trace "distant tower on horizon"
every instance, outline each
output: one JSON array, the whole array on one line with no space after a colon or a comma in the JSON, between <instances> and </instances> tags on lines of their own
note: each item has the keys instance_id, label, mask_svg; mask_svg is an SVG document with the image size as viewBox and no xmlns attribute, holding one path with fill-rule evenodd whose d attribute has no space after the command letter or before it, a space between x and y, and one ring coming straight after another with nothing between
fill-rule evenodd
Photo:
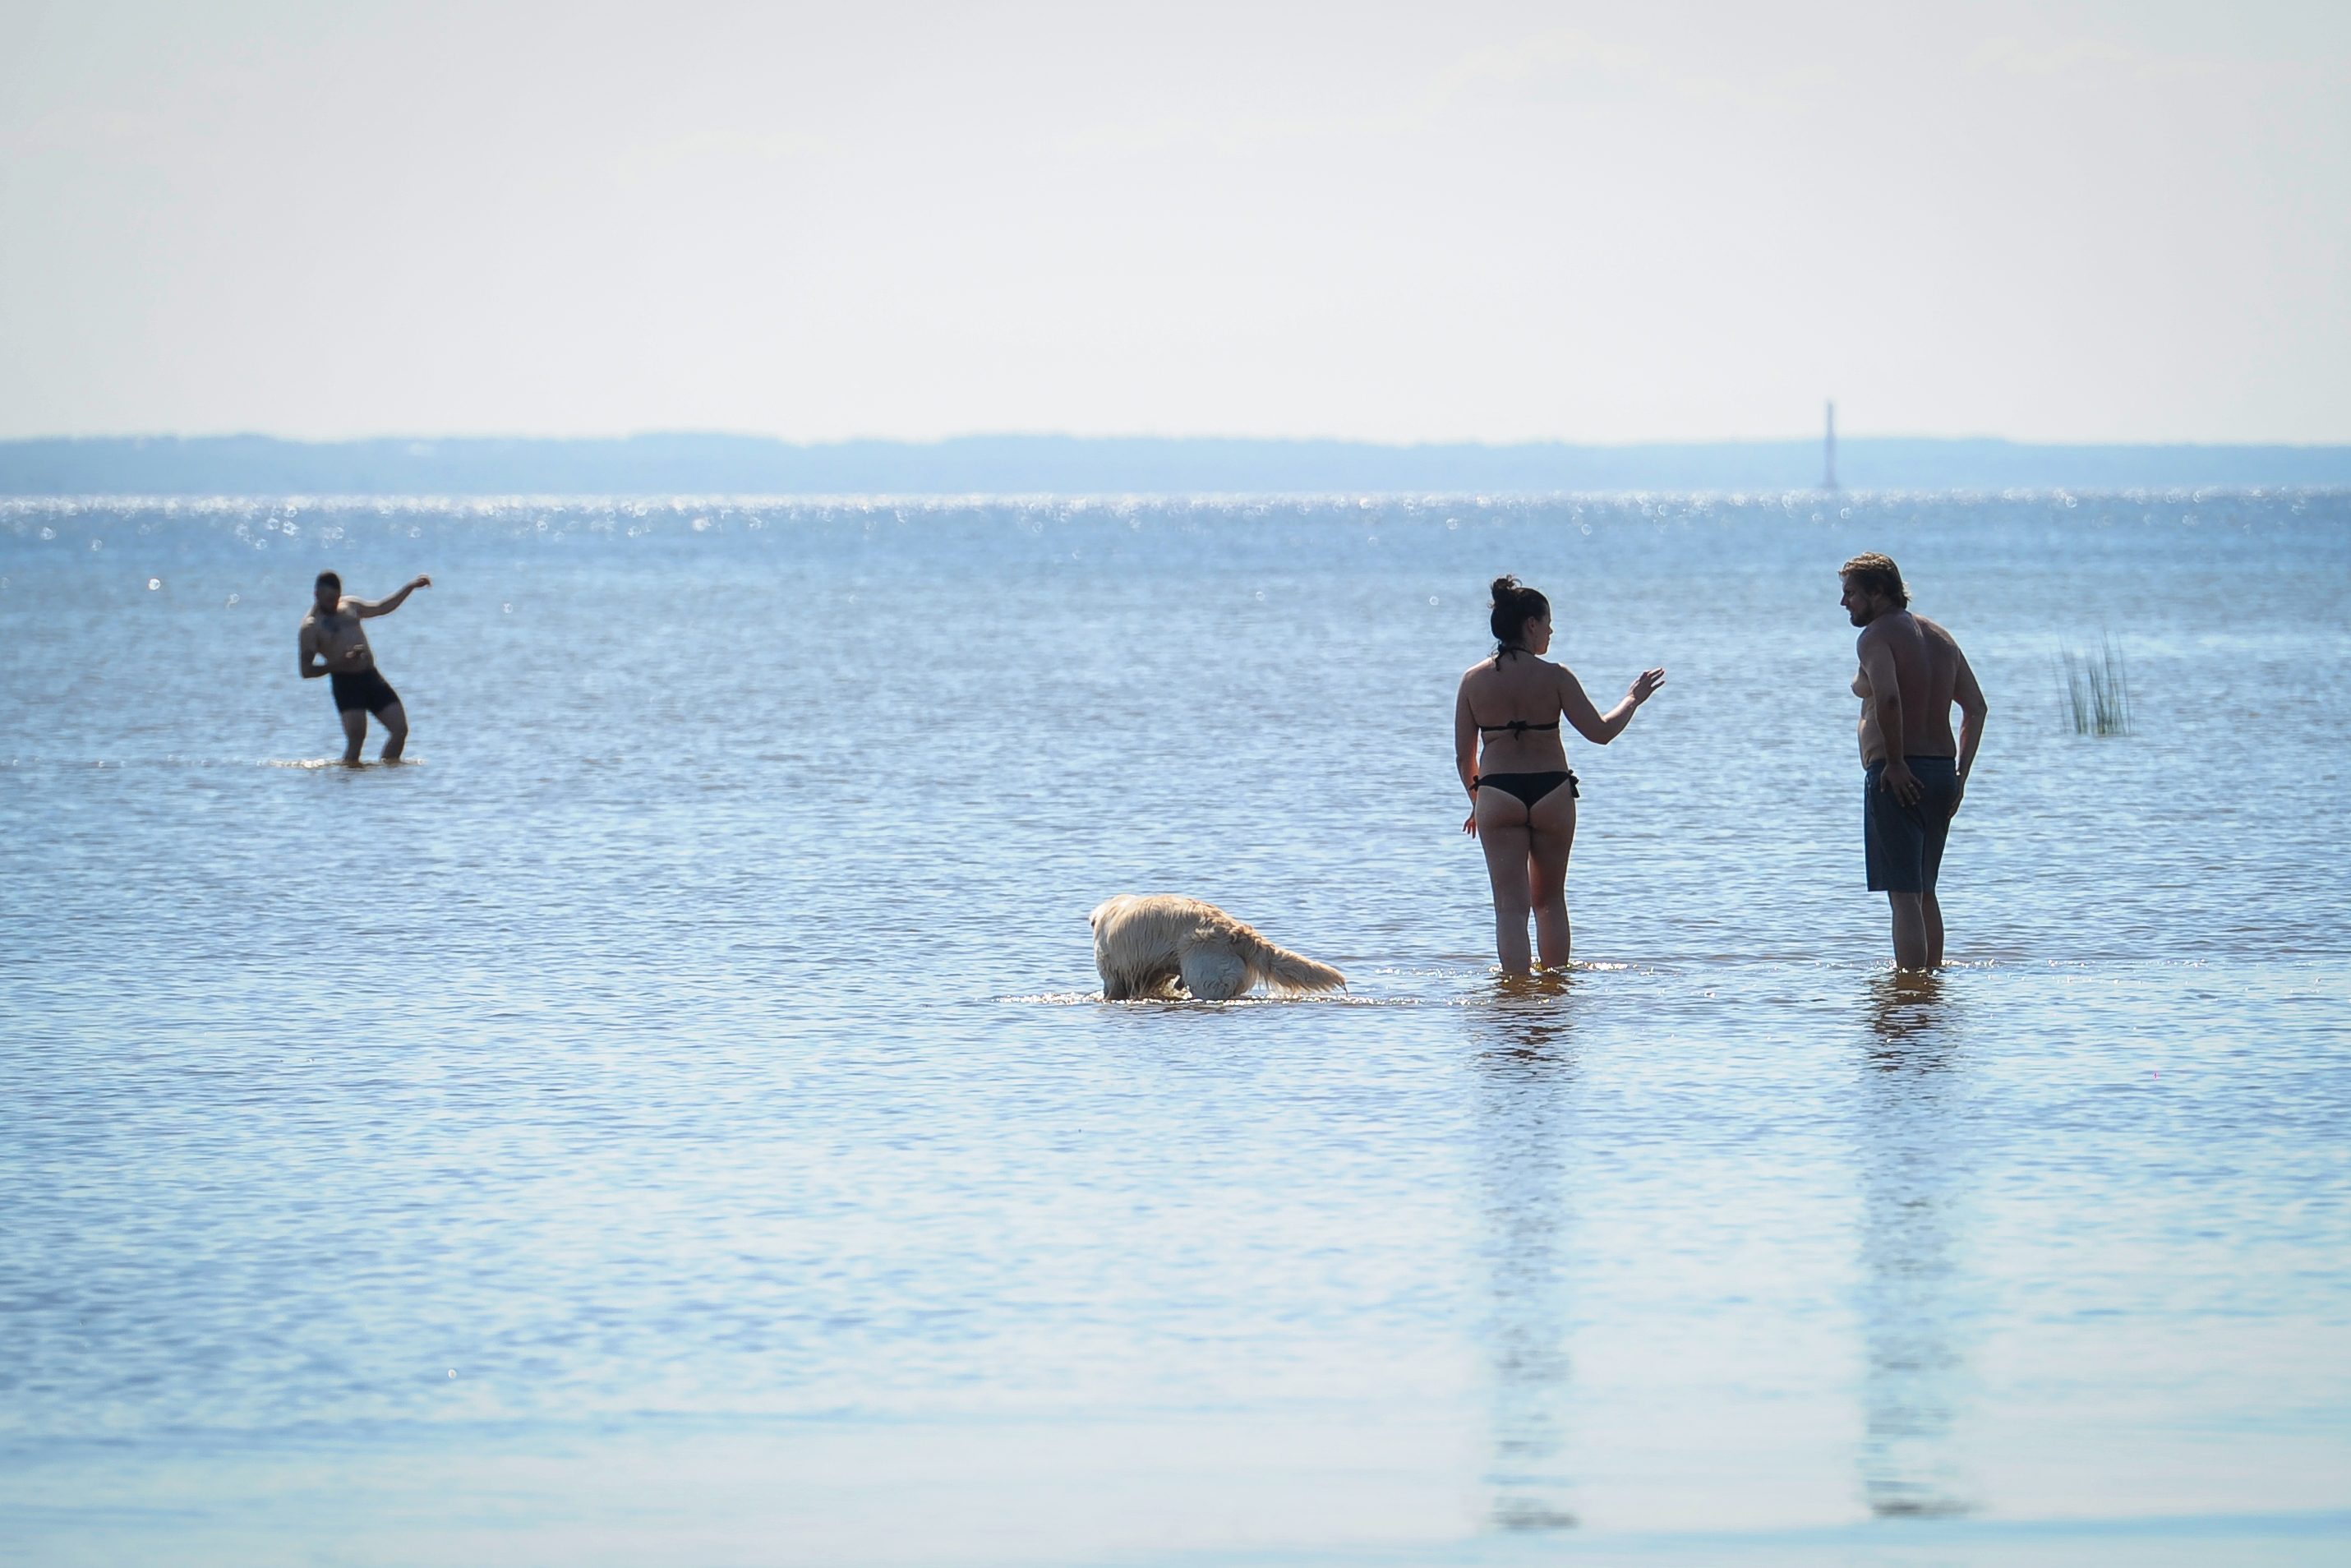
<instances>
[{"instance_id":1,"label":"distant tower on horizon","mask_svg":"<svg viewBox=\"0 0 2351 1568\"><path fill-rule=\"evenodd\" d=\"M1824 444L1824 472L1822 488L1829 493L1839 489L1835 468L1836 444L1834 417L1835 406L1833 399L1826 402L1826 423Z\"/></svg>"}]
</instances>

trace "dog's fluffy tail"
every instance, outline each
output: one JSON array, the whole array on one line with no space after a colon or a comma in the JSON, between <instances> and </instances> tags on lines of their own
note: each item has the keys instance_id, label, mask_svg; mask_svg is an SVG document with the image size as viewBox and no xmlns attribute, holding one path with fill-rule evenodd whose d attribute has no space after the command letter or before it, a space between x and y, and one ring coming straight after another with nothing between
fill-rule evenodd
<instances>
[{"instance_id":1,"label":"dog's fluffy tail","mask_svg":"<svg viewBox=\"0 0 2351 1568\"><path fill-rule=\"evenodd\" d=\"M1252 929L1243 925L1250 944L1247 956L1250 967L1261 977L1270 989L1292 994L1302 994L1345 988L1345 978L1338 969L1269 942Z\"/></svg>"}]
</instances>

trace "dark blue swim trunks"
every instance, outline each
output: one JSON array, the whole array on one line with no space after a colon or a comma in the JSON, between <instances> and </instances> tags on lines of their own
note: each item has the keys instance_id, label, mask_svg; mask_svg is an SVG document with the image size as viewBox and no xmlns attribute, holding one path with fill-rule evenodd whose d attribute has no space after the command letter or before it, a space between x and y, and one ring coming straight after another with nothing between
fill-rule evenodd
<instances>
[{"instance_id":1,"label":"dark blue swim trunks","mask_svg":"<svg viewBox=\"0 0 2351 1568\"><path fill-rule=\"evenodd\" d=\"M1868 889L1873 892L1925 893L1934 891L1952 816L1960 792L1954 758L1909 756L1904 759L1924 790L1916 805L1904 806L1880 786L1884 762L1870 763L1865 771L1865 835Z\"/></svg>"},{"instance_id":2,"label":"dark blue swim trunks","mask_svg":"<svg viewBox=\"0 0 2351 1568\"><path fill-rule=\"evenodd\" d=\"M394 690L377 670L371 668L354 674L334 673L329 677L336 708L340 713L362 708L379 716L388 707L398 705L401 700Z\"/></svg>"}]
</instances>

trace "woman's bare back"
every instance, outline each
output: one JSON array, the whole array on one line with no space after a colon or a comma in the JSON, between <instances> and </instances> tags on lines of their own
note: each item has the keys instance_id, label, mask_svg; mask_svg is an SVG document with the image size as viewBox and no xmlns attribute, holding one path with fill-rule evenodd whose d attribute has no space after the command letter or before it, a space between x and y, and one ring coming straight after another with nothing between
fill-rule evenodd
<instances>
[{"instance_id":1,"label":"woman's bare back","mask_svg":"<svg viewBox=\"0 0 2351 1568\"><path fill-rule=\"evenodd\" d=\"M1482 660L1464 674L1459 695L1481 742L1478 771L1485 774L1554 770L1565 768L1565 752L1560 727L1564 712L1564 686L1574 678L1562 667L1524 652L1512 652Z\"/></svg>"}]
</instances>

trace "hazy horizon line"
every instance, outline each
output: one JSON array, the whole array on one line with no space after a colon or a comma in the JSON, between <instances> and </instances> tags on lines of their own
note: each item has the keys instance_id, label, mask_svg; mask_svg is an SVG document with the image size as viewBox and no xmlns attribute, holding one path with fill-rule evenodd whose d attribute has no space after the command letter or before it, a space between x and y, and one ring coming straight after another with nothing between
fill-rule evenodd
<instances>
[{"instance_id":1,"label":"hazy horizon line","mask_svg":"<svg viewBox=\"0 0 2351 1568\"><path fill-rule=\"evenodd\" d=\"M2351 445L2176 444L2025 444L2000 437L1844 436L1831 447L1821 437L1612 444L1560 442L1387 444L1340 438L979 434L916 441L882 437L799 444L776 436L681 432L590 437L391 436L306 441L263 435L0 439L0 494L1157 494L1379 493L2001 489L2050 486L2096 489L2189 486L2351 485Z\"/></svg>"},{"instance_id":2,"label":"hazy horizon line","mask_svg":"<svg viewBox=\"0 0 2351 1568\"><path fill-rule=\"evenodd\" d=\"M1503 439L1474 437L1384 438L1350 435L1124 433L1081 433L1050 430L985 429L927 436L872 434L805 438L758 431L684 426L580 434L507 433L437 434L393 431L346 435L288 435L256 429L202 432L110 432L0 435L0 446L43 443L263 441L308 447L387 443L611 443L668 439L714 439L765 442L805 450L857 445L937 446L979 441L1056 441L1081 443L1238 444L1353 446L1395 451L1454 448L1499 451L1532 447L1570 447L1595 452L1761 445L1824 444L1827 433L1707 437L1656 437L1608 441L1557 436ZM2039 439L1985 433L1951 434L1838 430L1836 444L1886 442L2000 444L2038 450L2092 448L2351 450L2351 441L2122 438Z\"/></svg>"}]
</instances>

